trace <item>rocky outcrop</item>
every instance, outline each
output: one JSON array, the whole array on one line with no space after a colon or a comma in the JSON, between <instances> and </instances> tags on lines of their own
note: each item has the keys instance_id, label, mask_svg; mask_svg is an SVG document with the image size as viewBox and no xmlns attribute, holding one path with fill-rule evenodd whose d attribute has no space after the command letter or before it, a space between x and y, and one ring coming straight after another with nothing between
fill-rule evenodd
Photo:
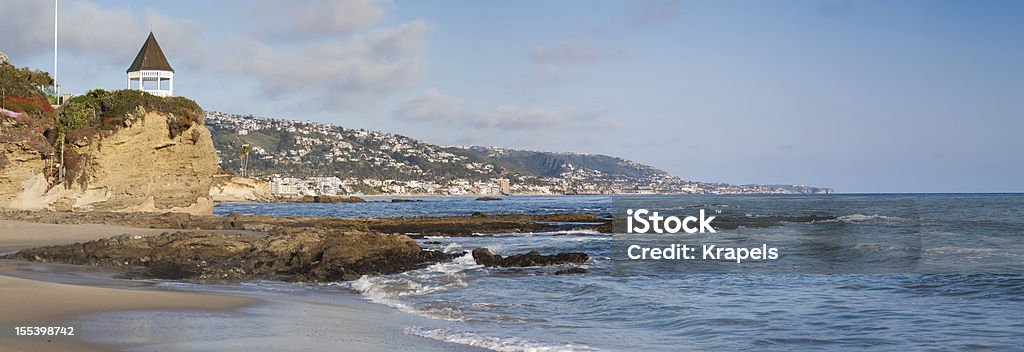
<instances>
[{"instance_id":1,"label":"rocky outcrop","mask_svg":"<svg viewBox=\"0 0 1024 352\"><path fill-rule=\"evenodd\" d=\"M477 236L483 234L554 231L576 229L601 229L610 228L610 221L591 214L559 214L529 215L517 214L478 216L402 217L370 218L279 217L260 215L233 214L226 216L197 215L178 213L138 213L92 212L73 213L22 211L0 211L0 219L53 224L100 224L167 229L236 230L266 232L281 227L318 227L339 230L410 234L409 237L418 238L428 235L453 236Z\"/></svg>"},{"instance_id":2,"label":"rocky outcrop","mask_svg":"<svg viewBox=\"0 0 1024 352\"><path fill-rule=\"evenodd\" d=\"M69 178L75 181L55 184L44 173L48 166L48 157L23 146L23 141L6 140L0 142L0 150L8 161L6 166L0 169L0 208L35 210L79 211L86 210L115 211L180 212L195 214L212 214L210 191L212 177L217 170L216 153L208 130L199 122L193 122L185 131L177 130L172 138L170 129L177 119L169 114L142 111L139 118L130 120L130 124L109 134L101 134L66 145L67 153L78 156L74 159L79 173Z\"/></svg>"},{"instance_id":3,"label":"rocky outcrop","mask_svg":"<svg viewBox=\"0 0 1024 352\"><path fill-rule=\"evenodd\" d=\"M328 195L320 196L316 196L306 195L301 198L296 200L296 202L305 203L365 203L366 201L362 198L354 196L326 196Z\"/></svg>"},{"instance_id":4,"label":"rocky outcrop","mask_svg":"<svg viewBox=\"0 0 1024 352\"><path fill-rule=\"evenodd\" d=\"M219 175L214 177L210 190L210 197L215 202L265 202L270 201L272 197L268 183L256 179L226 175Z\"/></svg>"},{"instance_id":5,"label":"rocky outcrop","mask_svg":"<svg viewBox=\"0 0 1024 352\"><path fill-rule=\"evenodd\" d=\"M5 258L41 262L74 264L124 268L126 272L123 277L144 278L211 280L250 280L257 279L314 282L325 282L355 279L366 274L390 274L424 267L430 264L451 259L457 255L421 250L414 240L403 235L368 232L344 231L308 227L304 228L280 228L266 236L201 232L177 232L148 237L125 235L78 244L43 247L20 251Z\"/></svg>"},{"instance_id":6,"label":"rocky outcrop","mask_svg":"<svg viewBox=\"0 0 1024 352\"><path fill-rule=\"evenodd\" d=\"M488 248L478 248L472 251L472 256L477 264L492 267L522 267L543 266L567 264L580 264L586 262L589 258L588 254L575 252L569 253L560 253L553 255L542 255L536 251L532 251L524 254L518 254L505 257L493 254Z\"/></svg>"}]
</instances>

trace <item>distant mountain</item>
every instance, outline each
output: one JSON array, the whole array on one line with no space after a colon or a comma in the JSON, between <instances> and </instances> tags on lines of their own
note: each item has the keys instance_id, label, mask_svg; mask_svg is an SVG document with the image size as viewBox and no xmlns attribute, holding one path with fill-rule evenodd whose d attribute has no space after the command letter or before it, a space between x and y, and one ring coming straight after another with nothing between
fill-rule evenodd
<instances>
[{"instance_id":1,"label":"distant mountain","mask_svg":"<svg viewBox=\"0 0 1024 352\"><path fill-rule=\"evenodd\" d=\"M404 136L317 123L208 112L205 125L211 130L222 168L235 173L241 173L241 152L247 143L250 147L246 170L249 175L260 176L276 175L294 177L335 176L342 179L387 180L408 184L432 183L439 185L468 182L490 182L500 178L509 179L521 192L536 193L679 193L816 193L830 190L800 186L738 186L685 181L662 170L635 162L605 155L518 150L490 147L464 146L438 146ZM382 188L361 191L386 191Z\"/></svg>"},{"instance_id":2,"label":"distant mountain","mask_svg":"<svg viewBox=\"0 0 1024 352\"><path fill-rule=\"evenodd\" d=\"M485 157L519 171L541 177L560 177L569 167L595 170L610 175L618 175L631 178L640 179L656 176L664 177L671 176L667 172L645 165L620 158L597 154L563 153L507 149L490 147L472 147L457 147L460 154L473 154Z\"/></svg>"}]
</instances>

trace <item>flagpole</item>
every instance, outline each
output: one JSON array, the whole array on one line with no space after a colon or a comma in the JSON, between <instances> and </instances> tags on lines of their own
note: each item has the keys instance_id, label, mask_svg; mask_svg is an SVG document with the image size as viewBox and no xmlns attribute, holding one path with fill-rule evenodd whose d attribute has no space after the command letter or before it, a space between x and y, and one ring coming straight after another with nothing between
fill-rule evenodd
<instances>
[{"instance_id":1,"label":"flagpole","mask_svg":"<svg viewBox=\"0 0 1024 352\"><path fill-rule=\"evenodd\" d=\"M58 77L58 57L57 53L58 47L57 48L58 38L58 0L54 0L55 7L54 16L54 78L53 76L54 84L54 93L56 96L58 104L60 103L59 88L57 81Z\"/></svg>"}]
</instances>

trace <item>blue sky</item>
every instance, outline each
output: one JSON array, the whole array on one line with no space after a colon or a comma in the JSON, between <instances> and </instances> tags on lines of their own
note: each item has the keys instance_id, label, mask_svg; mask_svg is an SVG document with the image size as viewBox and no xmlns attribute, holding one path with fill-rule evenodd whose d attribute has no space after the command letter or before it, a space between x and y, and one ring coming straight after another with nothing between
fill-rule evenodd
<instances>
[{"instance_id":1,"label":"blue sky","mask_svg":"<svg viewBox=\"0 0 1024 352\"><path fill-rule=\"evenodd\" d=\"M802 184L831 187L843 192L1021 192L1024 169L1024 44L1024 3L1011 1L355 1L186 1L164 2L61 0L61 80L64 90L80 94L92 88L122 89L125 71L151 27L175 69L175 93L192 98L209 110L316 121L402 134L433 143L491 145L526 149L602 153L648 163L687 179L712 182ZM52 1L0 0L0 48L17 65L52 71Z\"/></svg>"}]
</instances>

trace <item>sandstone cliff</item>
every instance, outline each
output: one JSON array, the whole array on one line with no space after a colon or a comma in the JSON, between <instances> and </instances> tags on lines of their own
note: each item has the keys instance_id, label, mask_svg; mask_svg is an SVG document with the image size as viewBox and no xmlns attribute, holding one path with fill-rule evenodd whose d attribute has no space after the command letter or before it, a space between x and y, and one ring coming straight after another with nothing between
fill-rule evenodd
<instances>
[{"instance_id":1,"label":"sandstone cliff","mask_svg":"<svg viewBox=\"0 0 1024 352\"><path fill-rule=\"evenodd\" d=\"M215 176L210 189L209 195L212 200L216 202L266 202L271 200L271 194L269 184L265 182L255 179L228 175L219 175Z\"/></svg>"},{"instance_id":2,"label":"sandstone cliff","mask_svg":"<svg viewBox=\"0 0 1024 352\"><path fill-rule=\"evenodd\" d=\"M65 147L76 156L76 169L80 173L59 184L52 183L53 177L47 177L48 170L53 170L54 158L30 146L30 138L6 138L0 141L0 151L5 161L0 164L0 208L69 211L85 210L183 212L195 214L211 214L212 202L209 195L212 178L217 169L216 153L209 132L200 122L193 122L183 132L175 123L177 119L171 114L142 111L139 118L130 121L127 126L108 134L99 134L92 138L83 138ZM9 137L20 126L8 119L4 126Z\"/></svg>"}]
</instances>

